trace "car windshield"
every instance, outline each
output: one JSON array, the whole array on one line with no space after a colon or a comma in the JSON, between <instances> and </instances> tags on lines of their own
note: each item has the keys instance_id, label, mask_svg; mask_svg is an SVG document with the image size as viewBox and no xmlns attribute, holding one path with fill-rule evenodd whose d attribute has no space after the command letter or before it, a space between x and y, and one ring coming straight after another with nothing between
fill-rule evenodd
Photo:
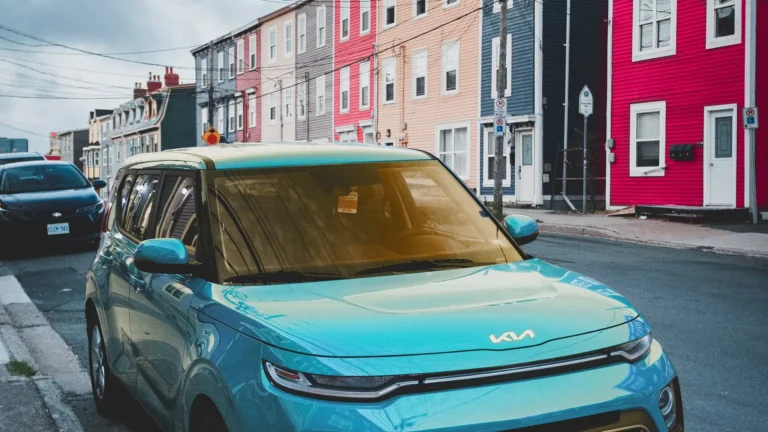
<instances>
[{"instance_id":1,"label":"car windshield","mask_svg":"<svg viewBox=\"0 0 768 432\"><path fill-rule=\"evenodd\" d=\"M90 186L90 184L80 172L73 165L44 164L9 168L4 170L0 179L0 193L9 194L82 188Z\"/></svg>"},{"instance_id":2,"label":"car windshield","mask_svg":"<svg viewBox=\"0 0 768 432\"><path fill-rule=\"evenodd\" d=\"M293 167L212 172L208 182L209 209L217 264L221 282L249 283L281 281L322 280L417 271L425 271L513 262L523 259L518 250L465 188L438 161L424 161Z\"/></svg>"},{"instance_id":3,"label":"car windshield","mask_svg":"<svg viewBox=\"0 0 768 432\"><path fill-rule=\"evenodd\" d=\"M42 160L41 158L32 156L25 156L27 157L9 158L0 158L0 165L4 165L13 163L29 161Z\"/></svg>"}]
</instances>

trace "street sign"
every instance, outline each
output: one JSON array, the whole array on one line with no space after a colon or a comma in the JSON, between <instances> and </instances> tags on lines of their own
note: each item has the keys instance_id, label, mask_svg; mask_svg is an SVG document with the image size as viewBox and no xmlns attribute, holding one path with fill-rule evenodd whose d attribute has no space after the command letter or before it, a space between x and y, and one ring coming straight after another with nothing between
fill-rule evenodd
<instances>
[{"instance_id":1,"label":"street sign","mask_svg":"<svg viewBox=\"0 0 768 432\"><path fill-rule=\"evenodd\" d=\"M745 107L743 110L743 127L746 129L756 129L759 127L758 116L758 107Z\"/></svg>"},{"instance_id":2,"label":"street sign","mask_svg":"<svg viewBox=\"0 0 768 432\"><path fill-rule=\"evenodd\" d=\"M495 117L506 117L507 115L507 103L505 98L499 98L495 99L494 111Z\"/></svg>"},{"instance_id":3,"label":"street sign","mask_svg":"<svg viewBox=\"0 0 768 432\"><path fill-rule=\"evenodd\" d=\"M593 112L593 96L589 88L585 85L580 94L579 101L579 113L585 116L585 117L589 117Z\"/></svg>"},{"instance_id":4,"label":"street sign","mask_svg":"<svg viewBox=\"0 0 768 432\"><path fill-rule=\"evenodd\" d=\"M495 119L495 136L502 136L502 138L505 134L506 128L506 118L502 117Z\"/></svg>"},{"instance_id":5,"label":"street sign","mask_svg":"<svg viewBox=\"0 0 768 432\"><path fill-rule=\"evenodd\" d=\"M215 127L211 127L201 136L204 142L209 145L215 145L219 143L221 139L221 136Z\"/></svg>"}]
</instances>

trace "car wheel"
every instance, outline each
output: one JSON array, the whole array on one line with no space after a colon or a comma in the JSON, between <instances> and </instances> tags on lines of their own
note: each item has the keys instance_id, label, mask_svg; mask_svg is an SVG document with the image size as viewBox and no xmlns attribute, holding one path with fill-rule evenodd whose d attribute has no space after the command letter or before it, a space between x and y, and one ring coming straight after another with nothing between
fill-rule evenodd
<instances>
[{"instance_id":1,"label":"car wheel","mask_svg":"<svg viewBox=\"0 0 768 432\"><path fill-rule=\"evenodd\" d=\"M115 378L111 373L106 356L105 343L100 325L96 323L92 325L89 331L89 370L94 400L98 413L103 416L110 416L114 414L119 406L118 393L119 389Z\"/></svg>"},{"instance_id":2,"label":"car wheel","mask_svg":"<svg viewBox=\"0 0 768 432\"><path fill-rule=\"evenodd\" d=\"M217 410L212 410L207 413L203 415L201 421L191 429L194 432L228 432L228 429L223 419Z\"/></svg>"}]
</instances>

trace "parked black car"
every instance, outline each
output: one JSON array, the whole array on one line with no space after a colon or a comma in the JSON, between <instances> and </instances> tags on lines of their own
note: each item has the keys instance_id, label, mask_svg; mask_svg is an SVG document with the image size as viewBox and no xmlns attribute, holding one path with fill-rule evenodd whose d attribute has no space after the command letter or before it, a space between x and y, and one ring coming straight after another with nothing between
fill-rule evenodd
<instances>
[{"instance_id":1,"label":"parked black car","mask_svg":"<svg viewBox=\"0 0 768 432\"><path fill-rule=\"evenodd\" d=\"M0 247L7 255L19 246L34 245L58 242L97 242L100 237L100 230L104 212L104 204L95 190L107 186L103 180L97 180L92 184L72 163L56 161L34 161L0 165L0 237L3 241Z\"/></svg>"},{"instance_id":2,"label":"parked black car","mask_svg":"<svg viewBox=\"0 0 768 432\"><path fill-rule=\"evenodd\" d=\"M37 153L29 152L21 152L19 153L0 153L0 166L7 164L28 161L46 161L45 157Z\"/></svg>"}]
</instances>

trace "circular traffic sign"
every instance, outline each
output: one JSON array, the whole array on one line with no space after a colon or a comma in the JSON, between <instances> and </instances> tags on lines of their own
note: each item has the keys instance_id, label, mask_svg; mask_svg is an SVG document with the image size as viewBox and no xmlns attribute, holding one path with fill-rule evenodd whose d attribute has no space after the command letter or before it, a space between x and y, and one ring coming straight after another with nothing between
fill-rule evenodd
<instances>
[{"instance_id":1,"label":"circular traffic sign","mask_svg":"<svg viewBox=\"0 0 768 432\"><path fill-rule=\"evenodd\" d=\"M506 100L502 98L498 98L496 101L496 107L501 108L505 106L506 104Z\"/></svg>"},{"instance_id":2,"label":"circular traffic sign","mask_svg":"<svg viewBox=\"0 0 768 432\"><path fill-rule=\"evenodd\" d=\"M217 144L218 140L215 134L211 134L209 133L206 138L206 140L209 145L213 145Z\"/></svg>"},{"instance_id":3,"label":"circular traffic sign","mask_svg":"<svg viewBox=\"0 0 768 432\"><path fill-rule=\"evenodd\" d=\"M749 117L751 117L755 115L755 113L754 109L750 108L746 110L746 115Z\"/></svg>"},{"instance_id":4,"label":"circular traffic sign","mask_svg":"<svg viewBox=\"0 0 768 432\"><path fill-rule=\"evenodd\" d=\"M504 124L504 120L503 118L500 118L496 119L496 125L501 126L505 125Z\"/></svg>"}]
</instances>

